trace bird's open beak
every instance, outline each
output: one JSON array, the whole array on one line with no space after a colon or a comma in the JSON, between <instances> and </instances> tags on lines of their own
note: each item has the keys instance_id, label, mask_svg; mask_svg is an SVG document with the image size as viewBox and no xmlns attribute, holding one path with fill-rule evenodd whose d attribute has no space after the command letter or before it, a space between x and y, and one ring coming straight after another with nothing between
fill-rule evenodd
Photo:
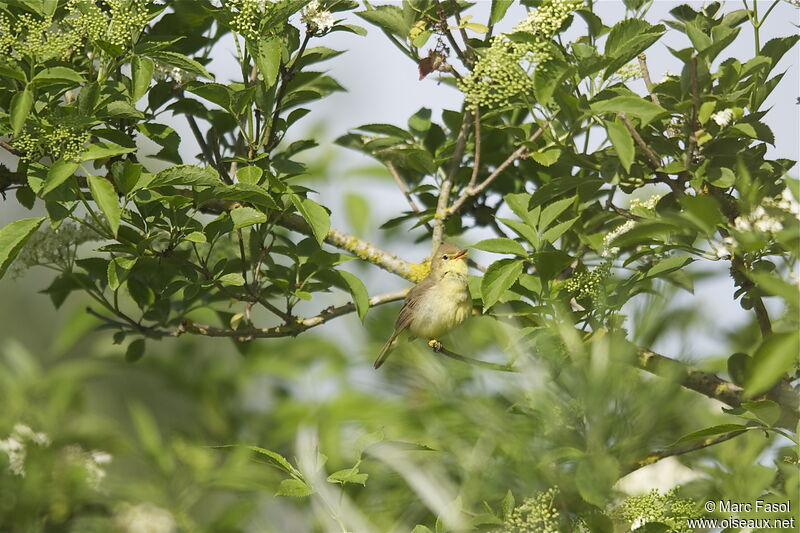
<instances>
[{"instance_id":1,"label":"bird's open beak","mask_svg":"<svg viewBox=\"0 0 800 533\"><path fill-rule=\"evenodd\" d=\"M466 250L461 250L457 255L453 256L453 259L460 259L464 258L468 255L468 251Z\"/></svg>"}]
</instances>

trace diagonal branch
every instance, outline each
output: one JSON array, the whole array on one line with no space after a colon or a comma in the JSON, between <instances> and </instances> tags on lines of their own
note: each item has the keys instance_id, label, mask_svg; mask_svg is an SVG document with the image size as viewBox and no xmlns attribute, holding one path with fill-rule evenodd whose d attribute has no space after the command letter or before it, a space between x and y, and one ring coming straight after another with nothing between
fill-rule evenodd
<instances>
[{"instance_id":1,"label":"diagonal branch","mask_svg":"<svg viewBox=\"0 0 800 533\"><path fill-rule=\"evenodd\" d=\"M747 432L747 430L739 430L705 439L698 442L679 447L654 452L626 467L623 471L621 477L641 468L648 466L668 457L682 455L712 446L732 439Z\"/></svg>"},{"instance_id":2,"label":"diagonal branch","mask_svg":"<svg viewBox=\"0 0 800 533\"><path fill-rule=\"evenodd\" d=\"M499 165L497 166L493 172L476 187L468 187L463 190L460 195L451 207L447 211L448 216L457 213L469 199L478 195L485 191L504 170L516 160L526 155L528 150L528 146L521 146L515 151ZM536 131L528 140L528 142L534 142L544 132L543 128L548 126L551 121L548 121L544 126Z\"/></svg>"},{"instance_id":3,"label":"diagonal branch","mask_svg":"<svg viewBox=\"0 0 800 533\"><path fill-rule=\"evenodd\" d=\"M390 161L386 161L385 165L389 171L395 182L405 197L410 207L415 213L420 214L421 210L411 194L405 181L399 173L394 165ZM428 222L424 222L424 225L430 233L434 230Z\"/></svg>"},{"instance_id":4,"label":"diagonal branch","mask_svg":"<svg viewBox=\"0 0 800 533\"><path fill-rule=\"evenodd\" d=\"M649 71L646 59L646 54L642 52L637 57L639 65L642 71L643 77L649 94L651 99L655 104L660 105L659 97L652 91L653 83Z\"/></svg>"}]
</instances>

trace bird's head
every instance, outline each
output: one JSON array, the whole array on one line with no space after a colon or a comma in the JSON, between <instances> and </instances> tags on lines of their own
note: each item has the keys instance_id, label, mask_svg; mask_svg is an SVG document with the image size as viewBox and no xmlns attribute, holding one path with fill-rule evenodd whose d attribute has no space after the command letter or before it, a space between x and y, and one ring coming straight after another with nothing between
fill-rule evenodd
<instances>
[{"instance_id":1,"label":"bird's head","mask_svg":"<svg viewBox=\"0 0 800 533\"><path fill-rule=\"evenodd\" d=\"M467 251L462 249L455 245L448 243L442 243L438 248L432 259L431 266L431 271L441 276L447 273L452 273L466 276L468 271L468 267L466 259L467 255Z\"/></svg>"}]
</instances>

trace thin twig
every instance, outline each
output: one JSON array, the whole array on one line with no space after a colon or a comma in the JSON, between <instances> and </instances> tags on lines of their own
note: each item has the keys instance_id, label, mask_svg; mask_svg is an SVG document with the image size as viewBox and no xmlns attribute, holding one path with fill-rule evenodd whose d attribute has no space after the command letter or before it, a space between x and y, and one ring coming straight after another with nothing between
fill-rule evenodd
<instances>
[{"instance_id":1,"label":"thin twig","mask_svg":"<svg viewBox=\"0 0 800 533\"><path fill-rule=\"evenodd\" d=\"M444 347L439 343L430 342L429 345L435 353L439 353L453 359L476 366L497 371L515 373L519 371L510 365L503 365L479 360L464 356L449 350Z\"/></svg>"},{"instance_id":2,"label":"thin twig","mask_svg":"<svg viewBox=\"0 0 800 533\"><path fill-rule=\"evenodd\" d=\"M395 182L405 197L409 205L414 212L418 214L422 212L410 192L404 180L395 167L390 161L386 161L385 165L389 171ZM433 229L427 220L424 225L430 233Z\"/></svg>"},{"instance_id":3,"label":"thin twig","mask_svg":"<svg viewBox=\"0 0 800 533\"><path fill-rule=\"evenodd\" d=\"M696 133L699 128L698 119L700 104L698 91L697 70L697 60L696 56L692 56L690 63L690 80L692 101L693 105L692 112L692 117L690 125L690 134L686 154L686 158L684 166L686 170L690 169L694 158L694 154L697 144L697 140Z\"/></svg>"},{"instance_id":4,"label":"thin twig","mask_svg":"<svg viewBox=\"0 0 800 533\"><path fill-rule=\"evenodd\" d=\"M466 109L463 113L462 124L455 145L454 150L446 176L441 185L436 210L432 235L432 248L434 253L441 243L444 231L444 224L449 212L449 206L450 194L455 176L460 168L466 145L469 132L469 128L473 114Z\"/></svg>"},{"instance_id":5,"label":"thin twig","mask_svg":"<svg viewBox=\"0 0 800 533\"><path fill-rule=\"evenodd\" d=\"M619 116L623 123L629 131L636 142L646 155L651 166L655 170L661 166L661 162L655 154L646 143L628 118L625 113L619 113Z\"/></svg>"},{"instance_id":6,"label":"thin twig","mask_svg":"<svg viewBox=\"0 0 800 533\"><path fill-rule=\"evenodd\" d=\"M467 186L467 190L471 190L476 185L480 167L481 149L481 132L480 109L476 108L474 112L474 146L473 169L470 179Z\"/></svg>"},{"instance_id":7,"label":"thin twig","mask_svg":"<svg viewBox=\"0 0 800 533\"><path fill-rule=\"evenodd\" d=\"M9 143L7 141L0 139L0 146L14 155L19 156L23 155L23 152L19 150Z\"/></svg>"},{"instance_id":8,"label":"thin twig","mask_svg":"<svg viewBox=\"0 0 800 533\"><path fill-rule=\"evenodd\" d=\"M465 53L461 49L449 29L447 22L447 17L439 0L435 0L438 15L440 23L440 29L445 36L458 57L465 65L470 65L469 61Z\"/></svg>"},{"instance_id":9,"label":"thin twig","mask_svg":"<svg viewBox=\"0 0 800 533\"><path fill-rule=\"evenodd\" d=\"M646 60L646 53L640 53L637 57L643 76L648 92L652 101L658 105L660 105L659 97L652 91L653 83L651 78Z\"/></svg>"},{"instance_id":10,"label":"thin twig","mask_svg":"<svg viewBox=\"0 0 800 533\"><path fill-rule=\"evenodd\" d=\"M512 163L526 154L528 149L526 146L521 146L500 164L495 169L491 174L476 187L464 189L454 204L448 210L448 216L458 212L469 199L480 194L489 187L494 180ZM539 128L528 140L528 142L534 142L544 132L544 128ZM544 127L550 124L549 120Z\"/></svg>"},{"instance_id":11,"label":"thin twig","mask_svg":"<svg viewBox=\"0 0 800 533\"><path fill-rule=\"evenodd\" d=\"M747 432L747 430L738 430L711 438L705 439L695 443L679 447L654 452L630 465L623 471L623 476L644 467L648 466L668 457L672 457L689 453L715 445L732 439Z\"/></svg>"}]
</instances>

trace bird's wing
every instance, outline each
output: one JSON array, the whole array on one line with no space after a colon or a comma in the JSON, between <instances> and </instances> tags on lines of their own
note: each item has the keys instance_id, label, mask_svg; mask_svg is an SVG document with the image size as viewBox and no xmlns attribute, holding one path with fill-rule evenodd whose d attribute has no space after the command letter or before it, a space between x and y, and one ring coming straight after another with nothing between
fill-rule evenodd
<instances>
[{"instance_id":1,"label":"bird's wing","mask_svg":"<svg viewBox=\"0 0 800 533\"><path fill-rule=\"evenodd\" d=\"M428 276L410 290L405 299L403 307L402 307L395 324L395 331L399 332L408 329L413 318L414 311L419 304L420 298L434 283L432 276Z\"/></svg>"}]
</instances>

